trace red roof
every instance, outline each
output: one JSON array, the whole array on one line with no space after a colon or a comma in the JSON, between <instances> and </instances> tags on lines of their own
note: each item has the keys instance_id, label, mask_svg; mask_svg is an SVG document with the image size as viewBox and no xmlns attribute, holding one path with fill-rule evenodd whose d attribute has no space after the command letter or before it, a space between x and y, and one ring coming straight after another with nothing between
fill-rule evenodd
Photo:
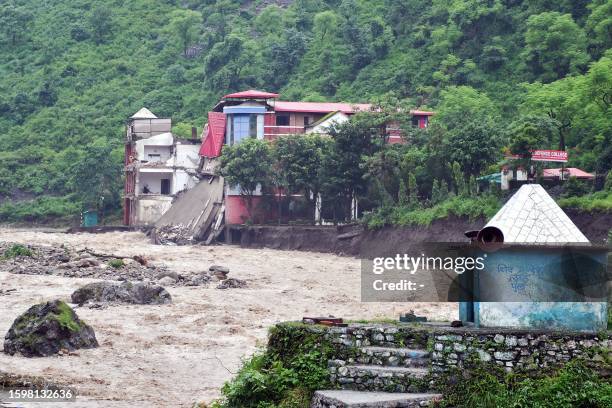
<instances>
[{"instance_id":1,"label":"red roof","mask_svg":"<svg viewBox=\"0 0 612 408\"><path fill-rule=\"evenodd\" d=\"M565 168L565 177L569 172L569 177L575 177L581 179L593 179L594 175L577 168ZM543 169L543 178L559 178L561 173L562 168L555 168L551 169Z\"/></svg>"},{"instance_id":2,"label":"red roof","mask_svg":"<svg viewBox=\"0 0 612 408\"><path fill-rule=\"evenodd\" d=\"M223 99L233 98L254 99L265 99L278 98L279 94L255 90L249 90L240 92L228 94L223 97Z\"/></svg>"},{"instance_id":3,"label":"red roof","mask_svg":"<svg viewBox=\"0 0 612 408\"><path fill-rule=\"evenodd\" d=\"M339 111L348 114L354 113L358 111L366 111L371 109L371 104L365 104L336 103L314 102L300 102L276 101L274 104L274 110L277 112L298 112L321 113L327 113Z\"/></svg>"},{"instance_id":4,"label":"red roof","mask_svg":"<svg viewBox=\"0 0 612 408\"><path fill-rule=\"evenodd\" d=\"M199 154L202 156L212 158L220 156L225 137L226 117L224 113L220 112L208 112L208 122L200 150Z\"/></svg>"}]
</instances>

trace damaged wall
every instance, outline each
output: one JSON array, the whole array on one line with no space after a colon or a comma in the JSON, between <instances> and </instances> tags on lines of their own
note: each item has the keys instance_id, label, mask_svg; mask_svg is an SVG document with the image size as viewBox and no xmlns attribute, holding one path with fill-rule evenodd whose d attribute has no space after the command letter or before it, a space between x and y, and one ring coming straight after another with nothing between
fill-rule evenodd
<instances>
[{"instance_id":1,"label":"damaged wall","mask_svg":"<svg viewBox=\"0 0 612 408\"><path fill-rule=\"evenodd\" d=\"M124 219L127 225L147 225L155 223L170 207L173 199L179 192L192 188L198 183L197 170L199 163L199 140L178 139L170 132L171 126L171 119L159 119L144 107L138 113L131 117L127 125L126 140L126 169L125 214Z\"/></svg>"},{"instance_id":2,"label":"damaged wall","mask_svg":"<svg viewBox=\"0 0 612 408\"><path fill-rule=\"evenodd\" d=\"M171 207L173 198L172 196L154 196L150 197L143 197L138 199L136 203L136 212L135 223L138 225L143 225L150 224L152 220L157 220Z\"/></svg>"}]
</instances>

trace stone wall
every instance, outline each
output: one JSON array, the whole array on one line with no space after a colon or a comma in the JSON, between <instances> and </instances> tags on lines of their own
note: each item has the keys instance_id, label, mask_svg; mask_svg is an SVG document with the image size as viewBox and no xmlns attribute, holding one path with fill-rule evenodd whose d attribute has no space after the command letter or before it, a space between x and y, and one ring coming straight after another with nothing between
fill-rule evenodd
<instances>
[{"instance_id":1,"label":"stone wall","mask_svg":"<svg viewBox=\"0 0 612 408\"><path fill-rule=\"evenodd\" d=\"M333 327L311 326L311 330L316 331L327 341L334 345L334 357L329 363L332 380L349 381L341 377L357 377L363 374L356 370L347 369L341 367L363 364L381 364L387 366L426 368L433 377L438 373L455 368L466 368L479 363L492 364L505 367L509 371L518 368L532 369L550 367L558 367L574 358L585 357L591 362L609 364L612 358L612 340L608 339L610 332L594 333L482 328L452 328L440 325L380 324L356 324L345 327ZM372 347L395 348L409 351L378 355L370 350ZM421 380L431 380L430 376L422 375Z\"/></svg>"},{"instance_id":2,"label":"stone wall","mask_svg":"<svg viewBox=\"0 0 612 408\"><path fill-rule=\"evenodd\" d=\"M451 367L464 368L475 362L481 362L494 364L505 367L510 370L516 367L532 369L557 366L577 357L587 357L590 361L601 362L609 361L612 348L612 341L595 334L524 331L466 330L462 332L448 333L432 333L433 349L431 353L432 371L444 371Z\"/></svg>"}]
</instances>

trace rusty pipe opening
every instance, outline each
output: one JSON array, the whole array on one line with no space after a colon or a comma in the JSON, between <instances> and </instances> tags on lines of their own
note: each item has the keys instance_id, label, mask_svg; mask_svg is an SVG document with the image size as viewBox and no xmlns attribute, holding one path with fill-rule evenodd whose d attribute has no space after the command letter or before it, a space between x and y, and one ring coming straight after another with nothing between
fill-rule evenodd
<instances>
[{"instance_id":1,"label":"rusty pipe opening","mask_svg":"<svg viewBox=\"0 0 612 408\"><path fill-rule=\"evenodd\" d=\"M479 231L476 237L476 240L481 243L504 243L504 235L502 231L498 228L493 226L487 226Z\"/></svg>"}]
</instances>

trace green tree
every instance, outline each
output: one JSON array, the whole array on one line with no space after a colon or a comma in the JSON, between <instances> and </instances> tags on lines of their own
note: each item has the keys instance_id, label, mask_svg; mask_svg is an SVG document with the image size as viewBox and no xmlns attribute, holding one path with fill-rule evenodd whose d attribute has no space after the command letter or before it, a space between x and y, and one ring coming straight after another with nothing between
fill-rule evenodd
<instances>
[{"instance_id":1,"label":"green tree","mask_svg":"<svg viewBox=\"0 0 612 408\"><path fill-rule=\"evenodd\" d=\"M548 116L526 115L519 118L510 124L506 130L507 139L510 153L530 157L532 150L556 147L556 144L559 140L559 134L560 124L554 119L552 119Z\"/></svg>"},{"instance_id":2,"label":"green tree","mask_svg":"<svg viewBox=\"0 0 612 408\"><path fill-rule=\"evenodd\" d=\"M5 40L8 40L12 46L14 46L25 38L26 34L30 32L30 24L33 19L33 14L23 7L16 6L13 2L8 2L10 3L0 5L0 23L2 32Z\"/></svg>"},{"instance_id":3,"label":"green tree","mask_svg":"<svg viewBox=\"0 0 612 408\"><path fill-rule=\"evenodd\" d=\"M592 53L597 59L601 56L605 50L609 49L612 45L612 3L608 0L594 0L587 6L591 11L587 19L585 26L587 31Z\"/></svg>"},{"instance_id":4,"label":"green tree","mask_svg":"<svg viewBox=\"0 0 612 408\"><path fill-rule=\"evenodd\" d=\"M449 191L448 184L445 179L440 182L440 200L444 200L448 198L450 195Z\"/></svg>"},{"instance_id":5,"label":"green tree","mask_svg":"<svg viewBox=\"0 0 612 408\"><path fill-rule=\"evenodd\" d=\"M499 158L500 137L500 133L497 127L488 122L480 122L474 121L455 128L448 132L448 147L449 157L451 161L459 163L464 173L468 176L472 175L477 176L490 164Z\"/></svg>"},{"instance_id":6,"label":"green tree","mask_svg":"<svg viewBox=\"0 0 612 408\"><path fill-rule=\"evenodd\" d=\"M111 33L113 28L113 17L111 9L107 7L98 7L93 10L89 19L90 24L92 28L92 35L94 40L96 44L101 44L105 42L107 38Z\"/></svg>"},{"instance_id":7,"label":"green tree","mask_svg":"<svg viewBox=\"0 0 612 408\"><path fill-rule=\"evenodd\" d=\"M370 183L374 183L383 190L383 198L389 197L391 202L398 202L401 194L399 192L403 178L401 172L402 148L397 145L386 145L371 155L363 155L361 167L365 170L363 178Z\"/></svg>"},{"instance_id":8,"label":"green tree","mask_svg":"<svg viewBox=\"0 0 612 408\"><path fill-rule=\"evenodd\" d=\"M202 20L202 14L196 11L184 9L180 9L173 12L170 17L170 25L181 42L183 53L186 56L188 47L190 46L193 40L198 33Z\"/></svg>"},{"instance_id":9,"label":"green tree","mask_svg":"<svg viewBox=\"0 0 612 408\"><path fill-rule=\"evenodd\" d=\"M269 183L272 169L271 162L272 164L270 146L268 142L252 138L248 138L240 143L232 146L224 146L220 160L220 174L224 177L228 184L234 188L239 188L241 194L245 196L249 217L253 217L253 198L258 189Z\"/></svg>"},{"instance_id":10,"label":"green tree","mask_svg":"<svg viewBox=\"0 0 612 408\"><path fill-rule=\"evenodd\" d=\"M434 205L438 203L444 199L441 195L440 184L438 180L439 179L434 179L432 187L431 197L431 201Z\"/></svg>"},{"instance_id":11,"label":"green tree","mask_svg":"<svg viewBox=\"0 0 612 408\"><path fill-rule=\"evenodd\" d=\"M273 143L272 154L276 175L278 179L278 185L286 189L288 194L303 193L313 211L314 206L321 189L322 182L321 173L321 167L324 151L328 149L332 141L317 135L298 135L280 137Z\"/></svg>"},{"instance_id":12,"label":"green tree","mask_svg":"<svg viewBox=\"0 0 612 408\"><path fill-rule=\"evenodd\" d=\"M98 138L88 145L87 151L71 164L68 170L69 178L67 182L71 190L75 192L78 200L86 207L100 208L109 206L114 209L120 207L120 188L122 181L120 164L123 158L123 149L102 138Z\"/></svg>"},{"instance_id":13,"label":"green tree","mask_svg":"<svg viewBox=\"0 0 612 408\"><path fill-rule=\"evenodd\" d=\"M439 124L447 130L451 130L455 127L461 126L467 123L481 122L488 122L493 120L499 114L496 105L486 94L468 86L451 86L441 92L441 99L436 110L436 114L433 118L433 123Z\"/></svg>"},{"instance_id":14,"label":"green tree","mask_svg":"<svg viewBox=\"0 0 612 408\"><path fill-rule=\"evenodd\" d=\"M350 204L353 197L366 196L368 185L366 174L366 166L362 163L367 156L371 156L380 150L385 138L384 125L387 117L385 113L375 113L363 113L354 115L350 121L331 127L329 133L333 141L329 150L324 156L322 171L323 184L322 189L326 198L336 200L338 204L343 210L344 214L349 214Z\"/></svg>"},{"instance_id":15,"label":"green tree","mask_svg":"<svg viewBox=\"0 0 612 408\"><path fill-rule=\"evenodd\" d=\"M525 42L524 57L531 72L535 78L546 82L550 82L563 77L571 73L578 73L585 67L589 59L586 53L586 38L584 32L573 20L571 14L563 14L556 12L545 12L540 14L530 16L527 22L527 29L525 33Z\"/></svg>"},{"instance_id":16,"label":"green tree","mask_svg":"<svg viewBox=\"0 0 612 408\"><path fill-rule=\"evenodd\" d=\"M463 196L467 195L467 188L464 175L462 171L459 163L453 161L452 166L452 173L453 181L455 189L455 193L459 196Z\"/></svg>"}]
</instances>

